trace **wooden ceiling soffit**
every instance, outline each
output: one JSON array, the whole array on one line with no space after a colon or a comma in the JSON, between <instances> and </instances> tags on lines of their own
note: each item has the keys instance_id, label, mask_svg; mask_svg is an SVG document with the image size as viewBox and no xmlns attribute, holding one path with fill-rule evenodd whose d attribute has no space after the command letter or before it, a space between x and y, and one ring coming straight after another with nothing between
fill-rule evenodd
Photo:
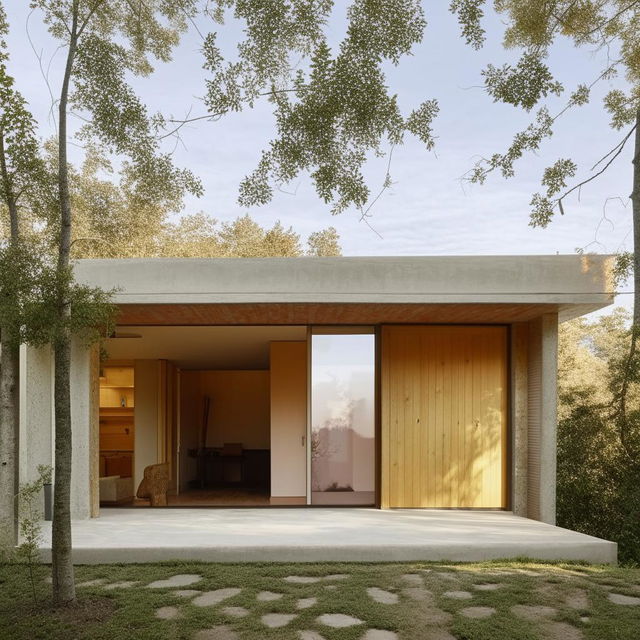
<instances>
[{"instance_id":1,"label":"wooden ceiling soffit","mask_svg":"<svg viewBox=\"0 0 640 640\"><path fill-rule=\"evenodd\" d=\"M217 304L122 304L117 322L122 325L172 326L199 325L268 325L349 324L415 323L510 323L530 320L544 313L558 312L558 304L456 304L390 303L276 303L236 304L223 303Z\"/></svg>"}]
</instances>

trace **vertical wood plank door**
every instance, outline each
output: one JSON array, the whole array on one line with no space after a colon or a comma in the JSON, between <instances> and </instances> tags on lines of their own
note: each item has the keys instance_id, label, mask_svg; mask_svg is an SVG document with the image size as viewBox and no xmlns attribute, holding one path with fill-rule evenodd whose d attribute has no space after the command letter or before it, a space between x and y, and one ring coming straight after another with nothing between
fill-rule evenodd
<instances>
[{"instance_id":1,"label":"vertical wood plank door","mask_svg":"<svg viewBox=\"0 0 640 640\"><path fill-rule=\"evenodd\" d=\"M508 504L507 457L507 328L502 326L418 326L387 325L382 327L381 364L381 507L389 508L506 508Z\"/></svg>"}]
</instances>

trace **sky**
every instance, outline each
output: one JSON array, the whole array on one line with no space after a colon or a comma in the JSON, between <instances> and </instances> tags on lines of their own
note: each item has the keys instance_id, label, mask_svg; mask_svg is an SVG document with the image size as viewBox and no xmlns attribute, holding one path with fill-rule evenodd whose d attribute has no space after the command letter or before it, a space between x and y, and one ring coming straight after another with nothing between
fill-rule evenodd
<instances>
[{"instance_id":1,"label":"sky","mask_svg":"<svg viewBox=\"0 0 640 640\"><path fill-rule=\"evenodd\" d=\"M406 114L425 99L437 98L441 111L434 123L435 150L429 151L408 135L403 146L394 148L391 170L393 185L373 206L368 227L354 210L335 216L317 196L309 177L303 176L278 192L268 205L246 209L237 204L238 186L243 177L253 170L274 132L273 117L268 102L241 113L229 115L215 122L203 121L184 127L174 155L176 165L191 169L203 181L204 197L188 199L183 214L204 211L224 222L248 213L262 225L271 226L278 220L304 236L331 225L339 231L344 255L465 255L574 253L578 247L598 254L632 249L631 222L631 154L628 148L605 174L565 203L565 216L557 216L547 229L529 227L529 201L539 187L543 169L561 157L571 157L579 164L579 178L588 177L591 166L621 140L623 133L612 130L601 99L611 87L608 80L595 87L590 103L559 119L554 135L535 156L526 156L516 164L516 177L506 180L496 173L483 185L471 185L463 178L479 158L506 150L514 134L527 126L534 116L507 105L497 104L481 89L483 67L516 61L519 52L505 51L501 45L503 26L499 17L491 13L486 16L487 43L481 51L472 50L460 37L457 21L444 2L424 3L428 23L422 43L396 67L388 67L387 81ZM48 74L50 86L58 93L64 54L43 26L41 13L30 11L27 0L8 0L10 70L40 125L40 134L46 138L55 132L49 90L43 76ZM184 37L170 64L158 66L152 77L134 80L135 89L153 112L180 117L205 113L200 97L204 94L206 74L202 69L201 34L218 30L219 41L229 54L242 34L242 25L232 20L222 27L203 17ZM606 65L605 53L575 48L566 40L553 48L549 65L566 89L564 97L549 101L552 113L559 111L577 84L595 79ZM364 173L375 194L381 187L386 168L387 159L372 160ZM331 43L338 42L344 29L344 2L339 7L329 26ZM631 307L631 294L617 296L616 304ZM72 147L71 160L80 161L81 150Z\"/></svg>"}]
</instances>

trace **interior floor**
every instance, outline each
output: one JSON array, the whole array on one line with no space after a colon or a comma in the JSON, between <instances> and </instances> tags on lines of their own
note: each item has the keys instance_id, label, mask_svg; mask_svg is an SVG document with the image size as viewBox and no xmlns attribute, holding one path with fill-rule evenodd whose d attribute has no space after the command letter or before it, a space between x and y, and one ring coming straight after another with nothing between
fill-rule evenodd
<instances>
[{"instance_id":1,"label":"interior floor","mask_svg":"<svg viewBox=\"0 0 640 640\"><path fill-rule=\"evenodd\" d=\"M269 490L260 488L219 488L215 489L192 489L182 492L178 495L168 495L168 507L174 507L185 506L194 507L198 506L215 507L242 506L269 506L270 502ZM149 501L135 498L131 506L138 507L149 507Z\"/></svg>"}]
</instances>

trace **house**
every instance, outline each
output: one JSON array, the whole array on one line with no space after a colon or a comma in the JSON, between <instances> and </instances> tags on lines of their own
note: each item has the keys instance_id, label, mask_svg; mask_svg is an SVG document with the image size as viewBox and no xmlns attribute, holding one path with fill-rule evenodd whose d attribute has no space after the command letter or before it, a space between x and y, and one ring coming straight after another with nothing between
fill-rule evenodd
<instances>
[{"instance_id":1,"label":"house","mask_svg":"<svg viewBox=\"0 0 640 640\"><path fill-rule=\"evenodd\" d=\"M75 340L72 355L73 469L72 512L74 519L97 518L108 503L130 501L148 465L167 462L170 476L169 505L305 505L504 510L553 525L555 518L557 324L612 304L611 257L595 255L546 256L396 257L81 260L74 265L78 282L113 290L119 314L116 332L104 341L103 352ZM52 358L49 349L22 348L19 479L32 479L38 464L52 464Z\"/></svg>"}]
</instances>

